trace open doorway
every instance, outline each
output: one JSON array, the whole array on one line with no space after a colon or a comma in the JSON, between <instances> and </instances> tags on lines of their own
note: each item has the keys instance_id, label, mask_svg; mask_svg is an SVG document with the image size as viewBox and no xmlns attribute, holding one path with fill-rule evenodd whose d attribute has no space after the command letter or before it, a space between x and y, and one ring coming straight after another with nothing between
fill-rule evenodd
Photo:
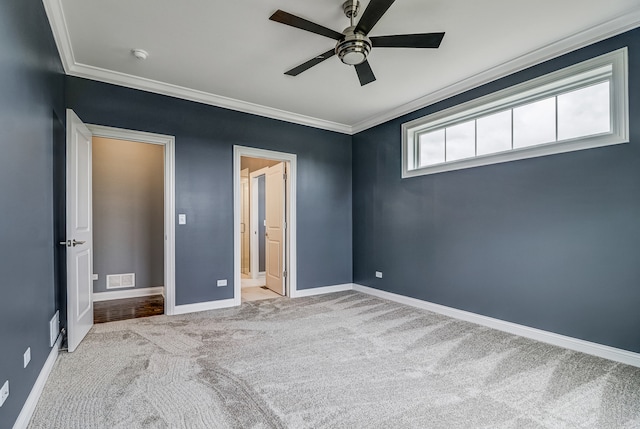
<instances>
[{"instance_id":1,"label":"open doorway","mask_svg":"<svg viewBox=\"0 0 640 429\"><path fill-rule=\"evenodd\" d=\"M292 172L295 168L295 155L249 148L235 147L236 199L236 230L237 234L236 265L236 297L241 297L240 302L254 301L282 296L291 296L295 286L295 245L292 246L295 222L294 192L295 186Z\"/></svg>"},{"instance_id":2,"label":"open doorway","mask_svg":"<svg viewBox=\"0 0 640 429\"><path fill-rule=\"evenodd\" d=\"M87 125L92 133L92 176L93 282L92 299L93 303L94 323L100 323L170 313L172 292L173 261L172 229L167 227L173 223L172 209L173 141L164 136L100 126Z\"/></svg>"},{"instance_id":3,"label":"open doorway","mask_svg":"<svg viewBox=\"0 0 640 429\"><path fill-rule=\"evenodd\" d=\"M164 145L93 136L92 143L93 229L93 283L94 323L99 323L164 314Z\"/></svg>"}]
</instances>

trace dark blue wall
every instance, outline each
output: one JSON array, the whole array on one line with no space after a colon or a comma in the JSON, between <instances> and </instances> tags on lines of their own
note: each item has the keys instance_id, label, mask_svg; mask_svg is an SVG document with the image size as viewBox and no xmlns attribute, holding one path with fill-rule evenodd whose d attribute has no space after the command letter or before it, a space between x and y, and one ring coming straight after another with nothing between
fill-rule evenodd
<instances>
[{"instance_id":1,"label":"dark blue wall","mask_svg":"<svg viewBox=\"0 0 640 429\"><path fill-rule=\"evenodd\" d=\"M233 204L232 171L233 145L242 145L298 154L297 236L298 290L352 282L352 255L351 136L335 133L145 92L68 76L66 83L66 103L86 123L172 135L176 137L176 210L187 215L188 225L176 225L176 304L185 304L233 298ZM216 279L228 279L228 287L216 288Z\"/></svg>"},{"instance_id":2,"label":"dark blue wall","mask_svg":"<svg viewBox=\"0 0 640 429\"><path fill-rule=\"evenodd\" d=\"M0 241L2 245L0 252L0 386L8 379L10 384L10 395L0 410L0 428L10 428L16 419L50 351L48 323L56 311L56 293L54 275L54 235L53 168L54 136L61 131L53 126L58 122L55 116L64 117L64 79L61 65L42 3L38 0L6 0L0 2L0 128L2 132L0 139ZM27 368L23 370L23 354L31 346L32 361Z\"/></svg>"},{"instance_id":3,"label":"dark blue wall","mask_svg":"<svg viewBox=\"0 0 640 429\"><path fill-rule=\"evenodd\" d=\"M387 291L640 353L640 123L640 29L630 32L539 65L355 135L353 140L354 250L354 282ZM631 143L401 180L401 124L618 48L628 45L629 55ZM375 279L375 270L384 272L383 279Z\"/></svg>"}]
</instances>

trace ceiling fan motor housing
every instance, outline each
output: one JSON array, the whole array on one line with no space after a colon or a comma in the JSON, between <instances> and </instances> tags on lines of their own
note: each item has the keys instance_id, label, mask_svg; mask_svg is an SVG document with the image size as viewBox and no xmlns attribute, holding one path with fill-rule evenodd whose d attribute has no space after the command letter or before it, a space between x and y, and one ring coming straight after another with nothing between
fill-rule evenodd
<instances>
[{"instance_id":1,"label":"ceiling fan motor housing","mask_svg":"<svg viewBox=\"0 0 640 429\"><path fill-rule=\"evenodd\" d=\"M343 63L350 65L357 65L363 63L366 59L371 49L372 44L369 38L363 34L355 31L356 26L351 26L343 31L344 36L336 45L335 52Z\"/></svg>"}]
</instances>

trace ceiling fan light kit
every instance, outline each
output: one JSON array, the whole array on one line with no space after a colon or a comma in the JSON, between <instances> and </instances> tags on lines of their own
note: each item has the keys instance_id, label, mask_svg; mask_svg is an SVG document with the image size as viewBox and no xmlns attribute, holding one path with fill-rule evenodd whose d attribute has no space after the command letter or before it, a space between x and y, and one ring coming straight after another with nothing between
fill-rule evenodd
<instances>
[{"instance_id":1,"label":"ceiling fan light kit","mask_svg":"<svg viewBox=\"0 0 640 429\"><path fill-rule=\"evenodd\" d=\"M445 32L368 37L369 33L396 0L371 0L356 26L353 21L358 15L360 7L360 0L348 0L343 3L342 7L345 14L350 20L350 26L340 33L320 25L278 9L269 19L274 21L336 40L335 48L331 50L316 56L310 60L284 73L287 75L296 76L323 61L335 55L345 64L354 66L362 86L377 80L367 60L369 54L374 47L399 48L439 48Z\"/></svg>"},{"instance_id":2,"label":"ceiling fan light kit","mask_svg":"<svg viewBox=\"0 0 640 429\"><path fill-rule=\"evenodd\" d=\"M366 36L355 31L355 26L350 26L342 32L345 36L344 39L338 42L335 48L335 51L341 61L346 64L351 65L357 65L363 63L366 59L371 49L372 45L370 39Z\"/></svg>"}]
</instances>

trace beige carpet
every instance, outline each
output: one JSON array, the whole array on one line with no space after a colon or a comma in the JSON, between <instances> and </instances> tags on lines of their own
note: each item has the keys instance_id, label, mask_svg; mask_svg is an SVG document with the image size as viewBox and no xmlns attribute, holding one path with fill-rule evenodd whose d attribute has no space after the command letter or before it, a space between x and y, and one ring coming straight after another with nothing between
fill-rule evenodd
<instances>
[{"instance_id":1,"label":"beige carpet","mask_svg":"<svg viewBox=\"0 0 640 429\"><path fill-rule=\"evenodd\" d=\"M95 326L76 352L60 354L29 428L91 429L96 428L546 428L640 428L640 369L552 346L354 292L347 292L292 300L284 298L247 303L238 308L171 317L160 316Z\"/></svg>"}]
</instances>

